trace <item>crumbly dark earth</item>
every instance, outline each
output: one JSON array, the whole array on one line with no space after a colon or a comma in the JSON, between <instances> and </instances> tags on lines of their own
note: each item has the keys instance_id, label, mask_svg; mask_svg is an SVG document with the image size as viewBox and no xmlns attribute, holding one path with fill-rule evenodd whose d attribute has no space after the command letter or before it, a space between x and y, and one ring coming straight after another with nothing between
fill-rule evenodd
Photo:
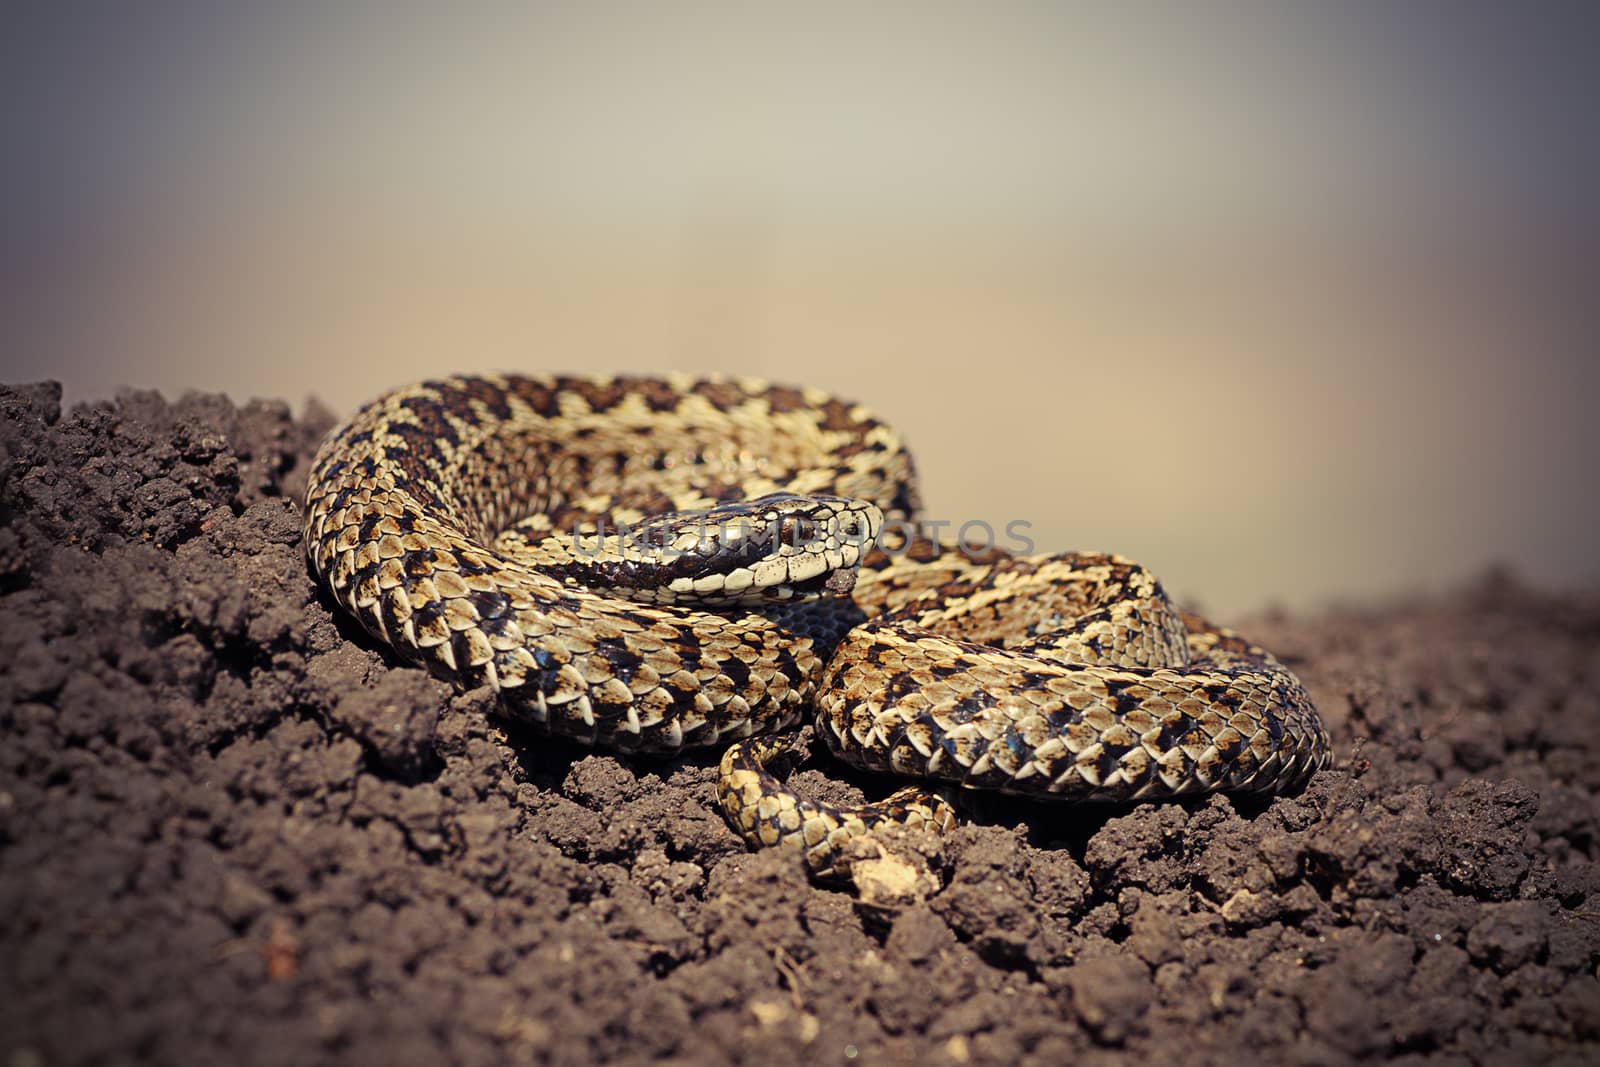
<instances>
[{"instance_id":1,"label":"crumbly dark earth","mask_svg":"<svg viewBox=\"0 0 1600 1067\"><path fill-rule=\"evenodd\" d=\"M1246 632L1286 658L1307 682L1334 736L1338 762L1297 798L1102 809L983 800L950 838L890 841L891 854L923 884L897 898L869 879L820 887L790 854L746 852L714 808L715 753L663 763L593 754L496 720L487 691L462 693L390 660L315 593L301 550L298 502L326 414L295 420L285 405L127 392L116 402L62 413L55 386L0 388L0 1060L6 1066L104 1063L487 1063L1335 1064L1384 1058L1460 1064L1600 1061L1600 596L1543 596L1493 576L1449 597L1307 620L1255 619ZM834 801L890 788L814 758L790 781Z\"/></svg>"}]
</instances>

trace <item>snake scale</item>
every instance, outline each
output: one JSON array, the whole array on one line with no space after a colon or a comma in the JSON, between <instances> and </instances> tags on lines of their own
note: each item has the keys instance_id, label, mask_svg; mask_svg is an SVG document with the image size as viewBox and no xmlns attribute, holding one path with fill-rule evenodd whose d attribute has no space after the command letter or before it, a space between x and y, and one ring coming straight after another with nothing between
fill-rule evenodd
<instances>
[{"instance_id":1,"label":"snake scale","mask_svg":"<svg viewBox=\"0 0 1600 1067\"><path fill-rule=\"evenodd\" d=\"M819 391L741 379L479 375L432 380L384 394L331 433L316 455L306 496L305 537L312 568L337 603L398 655L464 687L494 686L506 713L579 741L620 751L663 753L736 741L721 760L717 795L730 824L751 844L800 848L815 871L830 871L844 841L885 821L946 829L955 819L949 804L926 785L911 785L879 803L844 809L803 799L785 789L765 766L790 744L778 735L812 712L817 732L837 757L863 768L937 782L1068 800L1137 801L1203 793L1291 791L1330 761L1329 741L1301 682L1261 648L1174 607L1150 572L1116 555L1017 556L937 544L912 532L919 506L912 461L899 433L865 408Z\"/></svg>"}]
</instances>

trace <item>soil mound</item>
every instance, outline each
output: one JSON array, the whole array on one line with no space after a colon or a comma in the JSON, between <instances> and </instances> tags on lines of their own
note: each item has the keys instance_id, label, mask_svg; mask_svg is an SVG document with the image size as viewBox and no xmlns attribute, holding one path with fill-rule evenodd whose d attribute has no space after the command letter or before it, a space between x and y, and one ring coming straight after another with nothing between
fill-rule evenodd
<instances>
[{"instance_id":1,"label":"soil mound","mask_svg":"<svg viewBox=\"0 0 1600 1067\"><path fill-rule=\"evenodd\" d=\"M61 412L58 386L0 388L0 1056L8 1066L103 1063L485 1063L1337 1064L1382 1057L1455 1063L1600 1063L1600 598L1538 595L1499 575L1451 596L1365 613L1255 620L1246 631L1288 659L1311 689L1335 739L1338 764L1294 798L1103 809L985 801L948 840L906 845L933 890L886 903L807 881L797 857L747 853L714 808L715 754L664 762L596 755L496 720L487 691L461 692L390 661L316 594L301 553L298 500L326 415L295 419L284 404L126 392L116 402ZM888 788L819 759L792 780L836 798Z\"/></svg>"}]
</instances>

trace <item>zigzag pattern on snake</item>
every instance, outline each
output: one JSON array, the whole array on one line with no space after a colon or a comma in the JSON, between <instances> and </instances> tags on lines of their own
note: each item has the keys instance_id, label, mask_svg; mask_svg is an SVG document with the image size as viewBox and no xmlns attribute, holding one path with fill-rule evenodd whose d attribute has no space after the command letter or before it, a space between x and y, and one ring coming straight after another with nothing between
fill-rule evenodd
<instances>
[{"instance_id":1,"label":"zigzag pattern on snake","mask_svg":"<svg viewBox=\"0 0 1600 1067\"><path fill-rule=\"evenodd\" d=\"M1084 554L1018 557L895 540L883 523L915 521L919 504L910 455L897 432L864 408L818 391L733 379L479 376L451 377L394 390L368 405L327 437L312 467L304 518L312 569L340 605L397 654L463 686L493 685L506 713L583 742L623 751L667 753L747 738L723 757L717 793L730 823L751 843L801 848L814 870L828 871L844 842L883 821L948 828L951 808L922 785L849 810L806 801L785 790L763 765L786 746L774 736L814 712L818 732L835 755L860 767L939 782L1061 799L1129 801L1220 791L1289 791L1330 762L1328 738L1300 681L1262 649L1173 607L1153 575L1119 556Z\"/></svg>"}]
</instances>

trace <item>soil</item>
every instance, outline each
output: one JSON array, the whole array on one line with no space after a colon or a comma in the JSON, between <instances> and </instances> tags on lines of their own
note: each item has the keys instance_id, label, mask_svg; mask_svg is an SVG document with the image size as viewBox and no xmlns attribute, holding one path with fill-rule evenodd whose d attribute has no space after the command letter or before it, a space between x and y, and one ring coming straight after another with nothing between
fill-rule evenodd
<instances>
[{"instance_id":1,"label":"soil","mask_svg":"<svg viewBox=\"0 0 1600 1067\"><path fill-rule=\"evenodd\" d=\"M1600 596L1538 594L1496 574L1450 596L1315 618L1256 618L1247 631L1288 659L1310 687L1334 737L1339 762L1296 797L1097 809L979 800L950 837L888 843L919 876L886 896L879 880L815 884L794 855L747 852L714 808L715 753L663 762L598 755L496 720L489 692L461 692L390 660L316 593L301 552L298 500L327 413L199 395L171 404L146 391L63 414L56 385L0 389L0 1056L8 1067L101 1063L374 1063L1335 1064L1377 1059L1460 1064L1600 1061ZM816 756L791 783L836 799L889 790Z\"/></svg>"}]
</instances>

